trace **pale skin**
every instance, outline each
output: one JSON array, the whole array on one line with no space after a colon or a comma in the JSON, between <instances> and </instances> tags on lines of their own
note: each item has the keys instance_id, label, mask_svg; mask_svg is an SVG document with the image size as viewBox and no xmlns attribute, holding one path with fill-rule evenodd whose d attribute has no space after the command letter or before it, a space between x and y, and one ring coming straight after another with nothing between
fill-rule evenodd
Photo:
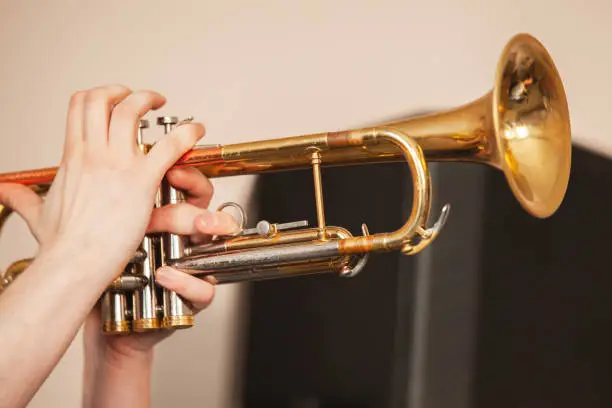
<instances>
[{"instance_id":1,"label":"pale skin","mask_svg":"<svg viewBox=\"0 0 612 408\"><path fill-rule=\"evenodd\" d=\"M148 154L143 154L136 146L138 120L148 112L164 106L165 98L156 92L146 91L134 92L125 87L113 85L76 93L71 99L67 116L65 146L57 177L44 201L26 187L6 184L0 186L0 203L14 209L25 221L40 247L33 263L0 297L0 408L25 407L58 363L83 324L85 356L83 407L150 407L150 375L154 346L172 332L127 335L118 337L101 335L97 300L111 281L120 274L147 232L170 232L187 236L194 242L200 242L212 235L233 234L239 227L229 214L207 210L213 194L212 184L197 171L187 169L170 171L173 164L205 134L204 125L197 123L182 124L160 140ZM167 268L156 272L157 281L163 286L178 293L194 305L196 313L207 307L213 299L213 286L195 277ZM186 202L153 210L156 190L165 175L174 187L187 192Z\"/></svg>"}]
</instances>

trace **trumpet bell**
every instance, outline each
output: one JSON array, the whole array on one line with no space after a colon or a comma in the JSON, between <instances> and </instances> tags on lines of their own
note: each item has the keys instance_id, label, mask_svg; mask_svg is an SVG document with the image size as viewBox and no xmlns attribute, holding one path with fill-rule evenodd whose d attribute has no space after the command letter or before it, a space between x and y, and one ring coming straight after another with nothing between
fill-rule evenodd
<instances>
[{"instance_id":1,"label":"trumpet bell","mask_svg":"<svg viewBox=\"0 0 612 408\"><path fill-rule=\"evenodd\" d=\"M548 52L538 40L528 34L519 34L511 39L504 49L497 68L495 86L492 92L492 105L494 134L498 155L496 164L504 173L512 191L524 209L533 216L541 218L549 217L558 209L565 195L570 175L571 157L571 132L568 106L563 85L554 63Z\"/></svg>"}]
</instances>

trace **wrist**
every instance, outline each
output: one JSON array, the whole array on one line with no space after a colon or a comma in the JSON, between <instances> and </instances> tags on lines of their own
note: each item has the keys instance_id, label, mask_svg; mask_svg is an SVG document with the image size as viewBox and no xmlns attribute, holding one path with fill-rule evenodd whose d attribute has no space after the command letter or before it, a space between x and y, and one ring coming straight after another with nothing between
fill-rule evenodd
<instances>
[{"instance_id":1,"label":"wrist","mask_svg":"<svg viewBox=\"0 0 612 408\"><path fill-rule=\"evenodd\" d=\"M129 406L135 408L150 407L150 384L153 350L126 353L118 351L109 346L105 346L96 353L86 353L85 362L83 400L83 407L88 408L118 406Z\"/></svg>"},{"instance_id":2,"label":"wrist","mask_svg":"<svg viewBox=\"0 0 612 408\"><path fill-rule=\"evenodd\" d=\"M119 350L111 346L106 346L103 355L104 360L103 363L104 367L115 372L132 372L136 371L140 373L150 370L153 360L153 349L143 350L130 349L129 351Z\"/></svg>"},{"instance_id":3,"label":"wrist","mask_svg":"<svg viewBox=\"0 0 612 408\"><path fill-rule=\"evenodd\" d=\"M85 368L86 378L94 383L101 384L106 384L120 382L131 383L137 379L148 381L151 372L153 359L153 350L128 352L128 353L117 350L111 346L106 345L93 352L86 350L85 357Z\"/></svg>"},{"instance_id":4,"label":"wrist","mask_svg":"<svg viewBox=\"0 0 612 408\"><path fill-rule=\"evenodd\" d=\"M49 244L42 245L34 261L34 264L57 265L62 274L66 276L70 274L72 278L82 282L89 287L97 283L101 285L107 285L118 273L119 268L109 263L103 253L103 252L95 248L85 247L80 246L78 243L70 242L60 238Z\"/></svg>"}]
</instances>

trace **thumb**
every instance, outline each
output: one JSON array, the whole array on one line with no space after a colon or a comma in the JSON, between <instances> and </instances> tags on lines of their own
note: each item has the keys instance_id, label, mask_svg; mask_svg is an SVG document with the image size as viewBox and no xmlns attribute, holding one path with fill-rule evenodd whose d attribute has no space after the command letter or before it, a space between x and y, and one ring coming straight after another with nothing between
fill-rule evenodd
<instances>
[{"instance_id":1,"label":"thumb","mask_svg":"<svg viewBox=\"0 0 612 408\"><path fill-rule=\"evenodd\" d=\"M43 202L42 198L32 190L25 186L17 184L0 184L0 205L1 205L19 214L24 220L33 234L37 236L36 232L38 221L40 215Z\"/></svg>"}]
</instances>

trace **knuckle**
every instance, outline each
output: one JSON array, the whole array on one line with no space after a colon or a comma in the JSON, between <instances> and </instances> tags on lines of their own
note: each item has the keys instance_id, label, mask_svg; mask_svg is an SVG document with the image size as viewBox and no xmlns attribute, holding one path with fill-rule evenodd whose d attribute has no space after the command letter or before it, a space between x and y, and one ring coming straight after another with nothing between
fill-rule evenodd
<instances>
[{"instance_id":1,"label":"knuckle","mask_svg":"<svg viewBox=\"0 0 612 408\"><path fill-rule=\"evenodd\" d=\"M14 198L11 194L6 192L2 192L1 194L0 192L0 204L4 206L11 210L15 210L15 207Z\"/></svg>"},{"instance_id":2,"label":"knuckle","mask_svg":"<svg viewBox=\"0 0 612 408\"><path fill-rule=\"evenodd\" d=\"M146 101L151 100L157 98L161 96L160 94L154 91L150 90L143 90L138 92L137 91L137 95L142 101Z\"/></svg>"},{"instance_id":3,"label":"knuckle","mask_svg":"<svg viewBox=\"0 0 612 408\"><path fill-rule=\"evenodd\" d=\"M131 92L130 88L121 84L113 84L106 87L107 89L112 90L112 92L122 93Z\"/></svg>"},{"instance_id":4,"label":"knuckle","mask_svg":"<svg viewBox=\"0 0 612 408\"><path fill-rule=\"evenodd\" d=\"M155 97L155 93L148 91L139 91L132 94L115 108L117 110L123 114L124 116L134 120L140 116L142 109L150 106Z\"/></svg>"},{"instance_id":5,"label":"knuckle","mask_svg":"<svg viewBox=\"0 0 612 408\"><path fill-rule=\"evenodd\" d=\"M109 97L109 93L103 88L97 88L89 91L87 93L84 101L86 105L90 106L94 106L107 105Z\"/></svg>"},{"instance_id":6,"label":"knuckle","mask_svg":"<svg viewBox=\"0 0 612 408\"><path fill-rule=\"evenodd\" d=\"M6 184L0 188L0 203L14 210L15 205L17 189L21 187L16 185Z\"/></svg>"},{"instance_id":7,"label":"knuckle","mask_svg":"<svg viewBox=\"0 0 612 408\"><path fill-rule=\"evenodd\" d=\"M102 105L109 106L112 104L112 99L120 96L121 95L129 94L131 91L130 89L122 85L108 85L110 86L105 86L94 88L86 92L85 99L85 103L88 105L93 105L98 106Z\"/></svg>"},{"instance_id":8,"label":"knuckle","mask_svg":"<svg viewBox=\"0 0 612 408\"><path fill-rule=\"evenodd\" d=\"M155 92L147 90L143 91L138 91L130 95L130 97L124 100L119 106L126 106L128 110L131 115L140 115L141 111L145 109L150 108L154 103L156 99L161 96Z\"/></svg>"},{"instance_id":9,"label":"knuckle","mask_svg":"<svg viewBox=\"0 0 612 408\"><path fill-rule=\"evenodd\" d=\"M118 119L122 122L126 121L135 121L137 116L136 108L130 103L121 103L114 108L112 113L113 119Z\"/></svg>"},{"instance_id":10,"label":"knuckle","mask_svg":"<svg viewBox=\"0 0 612 408\"><path fill-rule=\"evenodd\" d=\"M182 134L180 132L169 139L169 143L168 144L170 152L173 156L178 156L182 154L187 151L191 146L190 141L187 137L182 137Z\"/></svg>"},{"instance_id":11,"label":"knuckle","mask_svg":"<svg viewBox=\"0 0 612 408\"><path fill-rule=\"evenodd\" d=\"M119 84L114 84L110 85L104 86L94 89L99 90L103 92L108 98L115 98L128 95L133 92L129 88L123 85Z\"/></svg>"},{"instance_id":12,"label":"knuckle","mask_svg":"<svg viewBox=\"0 0 612 408\"><path fill-rule=\"evenodd\" d=\"M86 92L84 91L77 91L71 95L69 102L69 106L71 109L75 108L84 102L86 96Z\"/></svg>"},{"instance_id":13,"label":"knuckle","mask_svg":"<svg viewBox=\"0 0 612 408\"><path fill-rule=\"evenodd\" d=\"M205 130L204 126L199 123L186 123L177 128L177 129L182 138L186 139L190 143L194 143L202 137L204 136Z\"/></svg>"}]
</instances>

